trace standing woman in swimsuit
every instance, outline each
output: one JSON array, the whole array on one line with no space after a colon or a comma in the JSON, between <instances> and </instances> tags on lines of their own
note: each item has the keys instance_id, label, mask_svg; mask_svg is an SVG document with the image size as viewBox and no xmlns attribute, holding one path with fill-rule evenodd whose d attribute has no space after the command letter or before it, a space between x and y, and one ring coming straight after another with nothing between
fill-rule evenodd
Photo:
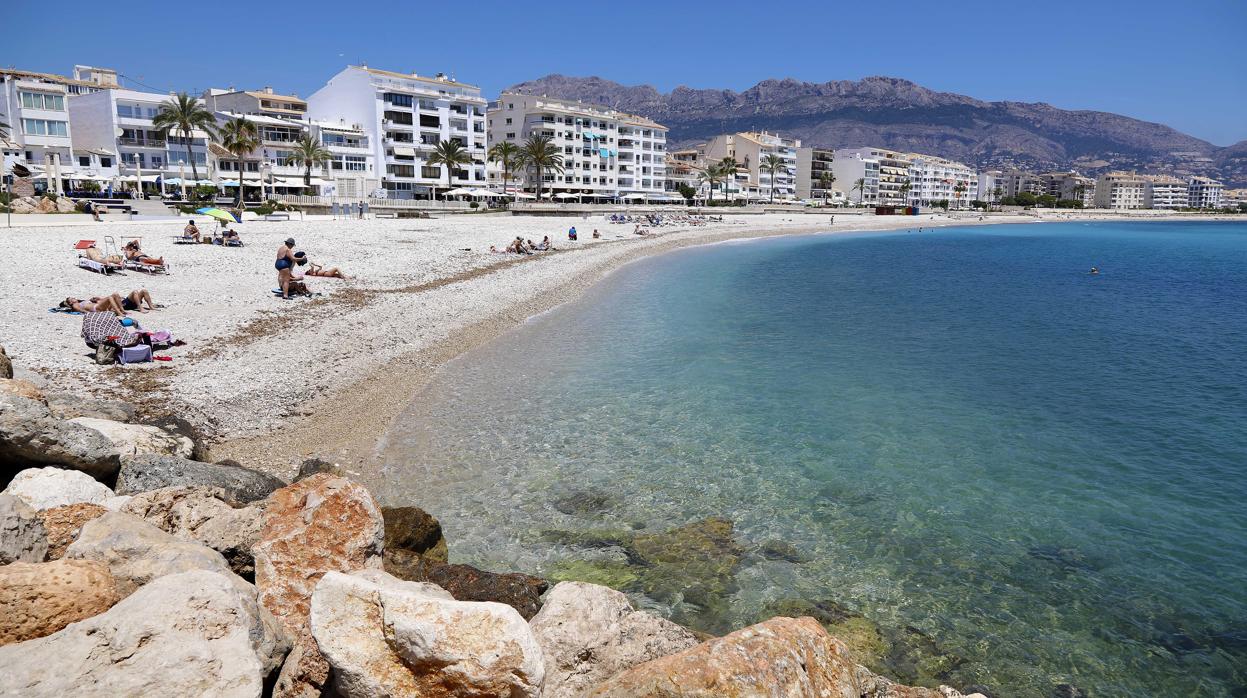
<instances>
[{"instance_id":1,"label":"standing woman in swimsuit","mask_svg":"<svg viewBox=\"0 0 1247 698\"><path fill-rule=\"evenodd\" d=\"M278 250L275 265L278 275L278 282L283 300L289 298L289 285L292 279L292 270L295 260L293 250L295 246L295 240L289 237Z\"/></svg>"}]
</instances>

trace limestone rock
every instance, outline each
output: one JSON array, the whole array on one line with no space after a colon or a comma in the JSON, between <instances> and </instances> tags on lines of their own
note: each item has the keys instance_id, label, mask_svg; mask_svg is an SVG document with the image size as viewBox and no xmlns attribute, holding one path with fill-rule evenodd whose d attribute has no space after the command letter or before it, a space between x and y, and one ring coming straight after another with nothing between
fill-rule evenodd
<instances>
[{"instance_id":1,"label":"limestone rock","mask_svg":"<svg viewBox=\"0 0 1247 698\"><path fill-rule=\"evenodd\" d=\"M201 696L255 698L262 694L265 679L278 664L289 646L271 617L256 604L253 588L232 575L200 570L166 576L152 582L102 614L71 625L50 636L0 648L0 695L111 698L117 696Z\"/></svg>"},{"instance_id":2,"label":"limestone rock","mask_svg":"<svg viewBox=\"0 0 1247 698\"><path fill-rule=\"evenodd\" d=\"M542 578L520 573L497 573L481 570L468 565L437 563L408 550L398 549L386 549L383 562L387 572L403 580L433 583L446 590L456 599L463 601L486 601L502 603L511 606L526 619L531 619L541 608L541 596L550 585Z\"/></svg>"},{"instance_id":3,"label":"limestone rock","mask_svg":"<svg viewBox=\"0 0 1247 698\"><path fill-rule=\"evenodd\" d=\"M51 635L71 623L100 614L112 607L120 599L115 581L105 565L99 562L76 560L60 560L43 563L15 563L0 567L0 646Z\"/></svg>"},{"instance_id":4,"label":"limestone rock","mask_svg":"<svg viewBox=\"0 0 1247 698\"><path fill-rule=\"evenodd\" d=\"M351 473L338 464L329 462L319 458L312 458L303 460L294 481L297 482L319 473L325 473L340 477L350 477Z\"/></svg>"},{"instance_id":5,"label":"limestone rock","mask_svg":"<svg viewBox=\"0 0 1247 698\"><path fill-rule=\"evenodd\" d=\"M75 212L76 208L75 204L72 199L62 196L58 196L55 202L55 208L58 213L71 213Z\"/></svg>"},{"instance_id":6,"label":"limestone rock","mask_svg":"<svg viewBox=\"0 0 1247 698\"><path fill-rule=\"evenodd\" d=\"M226 501L231 504L242 505L263 499L285 485L282 481L264 473L237 466L192 461L182 457L148 454L123 459L116 487L117 495L128 495L177 485L218 487L224 490Z\"/></svg>"},{"instance_id":7,"label":"limestone rock","mask_svg":"<svg viewBox=\"0 0 1247 698\"><path fill-rule=\"evenodd\" d=\"M561 582L546 595L541 611L529 622L532 631L542 649L546 672L543 693L544 698L578 697L615 674L648 661L671 655L697 645L698 640L691 631L655 615L635 610L625 594L603 586L579 582Z\"/></svg>"},{"instance_id":8,"label":"limestone rock","mask_svg":"<svg viewBox=\"0 0 1247 698\"><path fill-rule=\"evenodd\" d=\"M101 479L108 479L115 475L120 465L120 459L109 440L97 431L72 422L53 418L46 404L11 394L0 393L0 463L60 465L75 468Z\"/></svg>"},{"instance_id":9,"label":"limestone rock","mask_svg":"<svg viewBox=\"0 0 1247 698\"><path fill-rule=\"evenodd\" d=\"M98 400L67 392L45 392L44 396L52 416L57 419L68 420L79 417L89 417L122 422L132 422L136 417L136 411L133 405L118 401Z\"/></svg>"},{"instance_id":10,"label":"limestone rock","mask_svg":"<svg viewBox=\"0 0 1247 698\"><path fill-rule=\"evenodd\" d=\"M349 575L331 572L322 577L312 597L312 634L333 669L334 689L347 698L387 695L410 695L434 698L458 696L504 696L515 698L540 695L544 672L542 653L526 623L513 608L497 603L456 601L435 586L401 581L385 573L373 570Z\"/></svg>"},{"instance_id":11,"label":"limestone rock","mask_svg":"<svg viewBox=\"0 0 1247 698\"><path fill-rule=\"evenodd\" d=\"M843 644L830 637L819 623L810 617L797 619L778 617L701 644L674 655L653 660L619 673L597 686L589 695L599 697L666 696L670 697L743 695L782 698L857 698L861 696L855 666Z\"/></svg>"},{"instance_id":12,"label":"limestone rock","mask_svg":"<svg viewBox=\"0 0 1247 698\"><path fill-rule=\"evenodd\" d=\"M273 698L320 698L327 695L333 695L329 687L331 670L328 662L320 651L308 628L304 628L293 642L293 646L281 669L273 691Z\"/></svg>"},{"instance_id":13,"label":"limestone rock","mask_svg":"<svg viewBox=\"0 0 1247 698\"><path fill-rule=\"evenodd\" d=\"M77 539L83 525L87 522L105 514L109 510L100 505L89 503L78 503L49 508L38 512L47 534L48 547L46 560L60 560L69 545Z\"/></svg>"},{"instance_id":14,"label":"limestone rock","mask_svg":"<svg viewBox=\"0 0 1247 698\"><path fill-rule=\"evenodd\" d=\"M193 454L195 446L191 439L168 432L158 427L148 425L132 424L90 417L77 417L68 421L99 431L112 443L114 450L120 458L124 458L146 454L167 455L188 458Z\"/></svg>"},{"instance_id":15,"label":"limestone rock","mask_svg":"<svg viewBox=\"0 0 1247 698\"><path fill-rule=\"evenodd\" d=\"M0 393L7 393L20 397L41 402L46 401L43 392L34 384L27 380L10 378L8 379L0 379Z\"/></svg>"},{"instance_id":16,"label":"limestone rock","mask_svg":"<svg viewBox=\"0 0 1247 698\"><path fill-rule=\"evenodd\" d=\"M67 547L65 558L96 560L106 564L117 581L119 590L124 597L131 594L138 588L158 578L191 570L204 570L232 574L224 559L220 554L201 544L176 538L151 524L124 513L109 512L84 524L76 542Z\"/></svg>"},{"instance_id":17,"label":"limestone rock","mask_svg":"<svg viewBox=\"0 0 1247 698\"><path fill-rule=\"evenodd\" d=\"M83 472L53 467L27 469L19 472L2 492L22 499L34 509L39 510L76 503L100 503L114 496L113 491Z\"/></svg>"},{"instance_id":18,"label":"limestone rock","mask_svg":"<svg viewBox=\"0 0 1247 698\"><path fill-rule=\"evenodd\" d=\"M0 494L0 566L16 562L40 562L46 557L48 544L45 528L37 512L22 499L10 495Z\"/></svg>"},{"instance_id":19,"label":"limestone rock","mask_svg":"<svg viewBox=\"0 0 1247 698\"><path fill-rule=\"evenodd\" d=\"M0 344L0 379L12 379L14 375L12 363L3 346Z\"/></svg>"},{"instance_id":20,"label":"limestone rock","mask_svg":"<svg viewBox=\"0 0 1247 698\"><path fill-rule=\"evenodd\" d=\"M236 508L226 503L224 491L219 488L182 486L164 488L135 495L121 508L122 512L138 517L179 538L197 541L222 554L234 572L246 579L254 579L254 565L252 547L259 537L261 505Z\"/></svg>"},{"instance_id":21,"label":"limestone rock","mask_svg":"<svg viewBox=\"0 0 1247 698\"><path fill-rule=\"evenodd\" d=\"M40 197L35 206L35 213L51 213L57 211L56 201L53 199L44 197Z\"/></svg>"},{"instance_id":22,"label":"limestone rock","mask_svg":"<svg viewBox=\"0 0 1247 698\"><path fill-rule=\"evenodd\" d=\"M448 561L447 545L440 524L437 519L418 507L406 506L404 507L382 507L382 513L385 524L385 547L386 551L398 549L407 550L418 554L432 561L444 563Z\"/></svg>"}]
</instances>

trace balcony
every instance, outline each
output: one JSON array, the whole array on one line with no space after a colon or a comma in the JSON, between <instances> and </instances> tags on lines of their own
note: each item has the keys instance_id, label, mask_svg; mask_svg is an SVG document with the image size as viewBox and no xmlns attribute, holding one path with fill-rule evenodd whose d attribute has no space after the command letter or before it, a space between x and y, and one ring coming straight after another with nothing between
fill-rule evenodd
<instances>
[{"instance_id":1,"label":"balcony","mask_svg":"<svg viewBox=\"0 0 1247 698\"><path fill-rule=\"evenodd\" d=\"M165 148L168 142L163 140L133 137L121 137L117 139L119 145L139 147L160 148Z\"/></svg>"}]
</instances>

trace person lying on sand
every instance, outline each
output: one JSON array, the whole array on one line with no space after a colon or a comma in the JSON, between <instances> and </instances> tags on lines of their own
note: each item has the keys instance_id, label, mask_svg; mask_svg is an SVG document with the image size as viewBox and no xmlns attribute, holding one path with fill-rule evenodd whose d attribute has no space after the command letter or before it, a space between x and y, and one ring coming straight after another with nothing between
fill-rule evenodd
<instances>
[{"instance_id":1,"label":"person lying on sand","mask_svg":"<svg viewBox=\"0 0 1247 698\"><path fill-rule=\"evenodd\" d=\"M146 302L149 309L155 309L150 294L145 290L141 289L132 292L124 298L116 293L105 296L95 297L85 300L69 297L60 303L60 307L81 313L94 312L112 312L119 317L125 317L128 310L138 310L143 313L142 303Z\"/></svg>"},{"instance_id":2,"label":"person lying on sand","mask_svg":"<svg viewBox=\"0 0 1247 698\"><path fill-rule=\"evenodd\" d=\"M96 246L92 245L85 250L85 256L90 260L104 264L114 266L121 266L123 262L122 258L117 255L104 255Z\"/></svg>"},{"instance_id":3,"label":"person lying on sand","mask_svg":"<svg viewBox=\"0 0 1247 698\"><path fill-rule=\"evenodd\" d=\"M224 229L222 234L223 238L223 243L227 245L240 243L240 237L236 230L226 226Z\"/></svg>"},{"instance_id":4,"label":"person lying on sand","mask_svg":"<svg viewBox=\"0 0 1247 698\"><path fill-rule=\"evenodd\" d=\"M148 256L142 253L140 246L140 242L137 238L126 243L123 249L124 254L128 260L150 265L160 266L164 265L163 258L156 258Z\"/></svg>"},{"instance_id":5,"label":"person lying on sand","mask_svg":"<svg viewBox=\"0 0 1247 698\"><path fill-rule=\"evenodd\" d=\"M309 268L301 276L327 277L347 279L347 278L336 266L326 270L322 265L315 264L308 258L304 252L300 251L294 254L296 264L300 266L306 265ZM296 276L295 280L302 277Z\"/></svg>"}]
</instances>

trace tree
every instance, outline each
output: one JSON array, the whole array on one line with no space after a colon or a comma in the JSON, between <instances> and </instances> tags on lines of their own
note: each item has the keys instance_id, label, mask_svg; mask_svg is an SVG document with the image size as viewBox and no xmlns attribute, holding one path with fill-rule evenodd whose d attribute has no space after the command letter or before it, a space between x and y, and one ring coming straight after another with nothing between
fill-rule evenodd
<instances>
[{"instance_id":1,"label":"tree","mask_svg":"<svg viewBox=\"0 0 1247 698\"><path fill-rule=\"evenodd\" d=\"M773 203L776 184L776 174L781 171L787 173L786 163L782 157L776 154L772 153L766 155L762 160L761 167L770 174L770 203Z\"/></svg>"},{"instance_id":2,"label":"tree","mask_svg":"<svg viewBox=\"0 0 1247 698\"><path fill-rule=\"evenodd\" d=\"M503 168L504 193L507 193L507 185L511 173L519 163L520 155L520 148L512 142L503 141L496 144L489 149L487 157L492 162L498 163Z\"/></svg>"},{"instance_id":3,"label":"tree","mask_svg":"<svg viewBox=\"0 0 1247 698\"><path fill-rule=\"evenodd\" d=\"M680 195L685 198L687 202L691 202L696 196L698 190L684 182L680 182L677 187L677 190Z\"/></svg>"},{"instance_id":4,"label":"tree","mask_svg":"<svg viewBox=\"0 0 1247 698\"><path fill-rule=\"evenodd\" d=\"M461 165L465 165L471 163L471 158L466 148L454 139L440 141L435 147L434 151L427 159L427 164L436 166L441 165L446 167L448 190L453 188L452 177L454 169Z\"/></svg>"},{"instance_id":5,"label":"tree","mask_svg":"<svg viewBox=\"0 0 1247 698\"><path fill-rule=\"evenodd\" d=\"M552 142L552 136L538 134L530 136L520 150L520 154L518 164L526 169L531 169L535 170L536 194L540 200L543 183L543 173L548 170L557 173L563 173L563 159L557 148Z\"/></svg>"},{"instance_id":6,"label":"tree","mask_svg":"<svg viewBox=\"0 0 1247 698\"><path fill-rule=\"evenodd\" d=\"M836 179L835 174L825 170L819 177L819 184L824 193L825 206L828 198L830 199L831 189Z\"/></svg>"},{"instance_id":7,"label":"tree","mask_svg":"<svg viewBox=\"0 0 1247 698\"><path fill-rule=\"evenodd\" d=\"M722 180L725 174L725 169L722 163L714 163L698 171L698 176L699 180L706 182L709 188L709 193L708 202L713 204L713 194L716 183Z\"/></svg>"},{"instance_id":8,"label":"tree","mask_svg":"<svg viewBox=\"0 0 1247 698\"><path fill-rule=\"evenodd\" d=\"M331 152L309 134L303 134L295 144L291 153L286 160L286 164L293 166L301 166L305 168L304 177L304 185L310 195L311 183L311 173L312 167L318 164L327 167L333 156Z\"/></svg>"},{"instance_id":9,"label":"tree","mask_svg":"<svg viewBox=\"0 0 1247 698\"><path fill-rule=\"evenodd\" d=\"M957 207L960 208L960 202L968 187L964 181L958 181L954 187L955 199L957 202Z\"/></svg>"},{"instance_id":10,"label":"tree","mask_svg":"<svg viewBox=\"0 0 1247 698\"><path fill-rule=\"evenodd\" d=\"M1049 194L1045 194L1037 197L1036 202L1039 206L1046 208L1052 208L1056 206L1057 202L1057 197Z\"/></svg>"},{"instance_id":11,"label":"tree","mask_svg":"<svg viewBox=\"0 0 1247 698\"><path fill-rule=\"evenodd\" d=\"M220 130L221 145L237 159L239 188L238 200L240 208L244 199L244 179L245 167L244 158L258 147L260 142L258 131L255 124L242 118L232 118Z\"/></svg>"},{"instance_id":12,"label":"tree","mask_svg":"<svg viewBox=\"0 0 1247 698\"><path fill-rule=\"evenodd\" d=\"M1019 192L1014 198L1014 204L1025 207L1032 207L1037 203L1038 197L1034 194L1030 192Z\"/></svg>"},{"instance_id":13,"label":"tree","mask_svg":"<svg viewBox=\"0 0 1247 698\"><path fill-rule=\"evenodd\" d=\"M993 191L994 199L999 204L1003 204L1002 200L1003 188L997 184Z\"/></svg>"},{"instance_id":14,"label":"tree","mask_svg":"<svg viewBox=\"0 0 1247 698\"><path fill-rule=\"evenodd\" d=\"M906 181L900 185L899 190L898 189L902 202L901 206L907 205L909 192L912 188L912 182Z\"/></svg>"},{"instance_id":15,"label":"tree","mask_svg":"<svg viewBox=\"0 0 1247 698\"><path fill-rule=\"evenodd\" d=\"M858 178L854 183L851 191L857 191L859 194L859 204L864 203L864 191L866 184L865 178Z\"/></svg>"},{"instance_id":16,"label":"tree","mask_svg":"<svg viewBox=\"0 0 1247 698\"><path fill-rule=\"evenodd\" d=\"M162 103L152 121L153 126L161 131L167 137L170 131L177 131L183 140L187 155L191 165L194 179L199 180L197 168L191 146L191 135L194 130L204 131L211 140L216 134L216 120L212 112L206 108L201 101L183 92Z\"/></svg>"}]
</instances>

